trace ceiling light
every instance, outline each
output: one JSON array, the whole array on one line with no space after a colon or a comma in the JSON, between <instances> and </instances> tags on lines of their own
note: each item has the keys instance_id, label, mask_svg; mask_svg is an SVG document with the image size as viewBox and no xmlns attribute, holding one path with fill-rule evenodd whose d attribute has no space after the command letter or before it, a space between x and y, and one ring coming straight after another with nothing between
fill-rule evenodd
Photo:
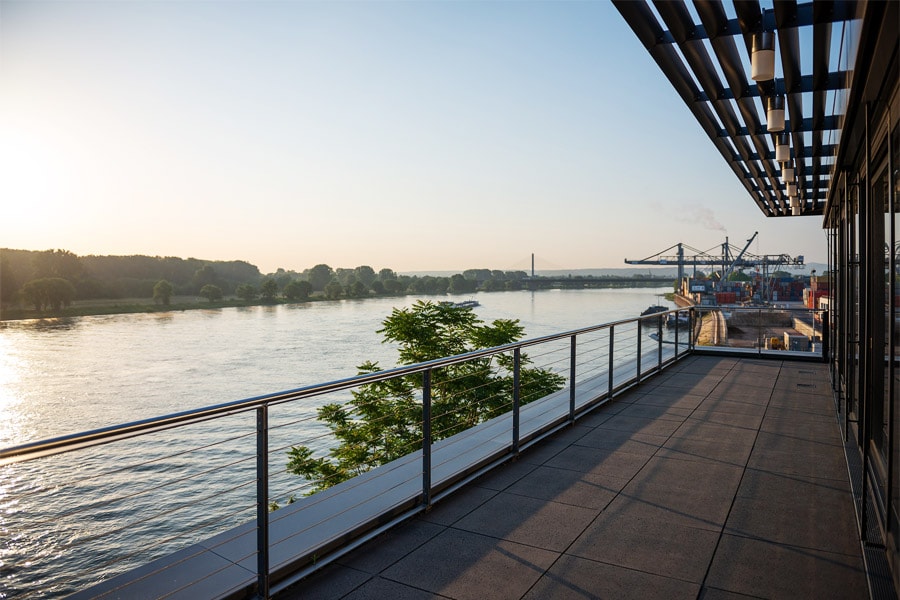
<instances>
[{"instance_id":1,"label":"ceiling light","mask_svg":"<svg viewBox=\"0 0 900 600\"><path fill-rule=\"evenodd\" d=\"M790 183L794 182L794 171L793 162L787 161L782 164L782 178L785 183Z\"/></svg>"},{"instance_id":2,"label":"ceiling light","mask_svg":"<svg viewBox=\"0 0 900 600\"><path fill-rule=\"evenodd\" d=\"M775 73L775 41L773 32L769 31L765 31L752 34L751 55L751 79L755 81L762 81L773 80Z\"/></svg>"},{"instance_id":3,"label":"ceiling light","mask_svg":"<svg viewBox=\"0 0 900 600\"><path fill-rule=\"evenodd\" d=\"M797 207L792 207L792 216L800 216L801 214L801 210L800 206L795 206Z\"/></svg>"},{"instance_id":4,"label":"ceiling light","mask_svg":"<svg viewBox=\"0 0 900 600\"><path fill-rule=\"evenodd\" d=\"M767 130L770 132L779 132L783 131L785 127L784 108L784 95L775 95L766 98Z\"/></svg>"},{"instance_id":5,"label":"ceiling light","mask_svg":"<svg viewBox=\"0 0 900 600\"><path fill-rule=\"evenodd\" d=\"M776 135L775 154L775 160L779 162L785 162L790 160L790 150L789 137L787 133L783 132Z\"/></svg>"}]
</instances>

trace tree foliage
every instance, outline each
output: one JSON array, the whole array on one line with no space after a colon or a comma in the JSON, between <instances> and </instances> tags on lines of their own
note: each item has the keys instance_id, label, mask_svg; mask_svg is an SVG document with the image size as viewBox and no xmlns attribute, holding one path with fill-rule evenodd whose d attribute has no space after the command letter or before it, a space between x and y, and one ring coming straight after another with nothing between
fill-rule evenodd
<instances>
[{"instance_id":1,"label":"tree foliage","mask_svg":"<svg viewBox=\"0 0 900 600\"><path fill-rule=\"evenodd\" d=\"M223 297L223 292L221 288L214 284L205 284L199 291L199 295L212 303L221 300Z\"/></svg>"},{"instance_id":2,"label":"tree foliage","mask_svg":"<svg viewBox=\"0 0 900 600\"><path fill-rule=\"evenodd\" d=\"M58 277L50 277L29 281L21 288L21 294L25 302L34 306L39 313L48 308L57 311L70 305L74 298L76 293L74 286L68 280Z\"/></svg>"},{"instance_id":3,"label":"tree foliage","mask_svg":"<svg viewBox=\"0 0 900 600\"><path fill-rule=\"evenodd\" d=\"M352 393L352 399L346 404L329 403L318 410L318 419L330 429L338 442L325 456L317 456L309 446L294 446L289 452L288 470L313 482L316 492L422 448L422 375L411 375L365 385ZM379 331L386 342L399 344L399 364L411 364L506 344L520 339L525 331L517 320L496 320L490 325L484 324L471 309L450 304L419 301L410 308L394 309ZM511 354L500 354L432 370L432 429L434 441L448 437L510 410L513 391L513 358ZM550 370L531 367L528 357L524 353L521 357L520 397L524 403L538 399L561 388L566 380ZM367 362L359 367L360 374L381 371L377 363Z\"/></svg>"},{"instance_id":4,"label":"tree foliage","mask_svg":"<svg viewBox=\"0 0 900 600\"><path fill-rule=\"evenodd\" d=\"M296 279L287 283L283 288L283 295L289 300L306 300L312 292L312 286L308 281L296 280Z\"/></svg>"},{"instance_id":5,"label":"tree foliage","mask_svg":"<svg viewBox=\"0 0 900 600\"><path fill-rule=\"evenodd\" d=\"M174 291L174 286L168 281L163 279L156 283L153 288L153 301L168 306Z\"/></svg>"},{"instance_id":6,"label":"tree foliage","mask_svg":"<svg viewBox=\"0 0 900 600\"><path fill-rule=\"evenodd\" d=\"M278 294L278 285L274 278L265 278L260 285L260 295L263 300L267 302L273 302Z\"/></svg>"},{"instance_id":7,"label":"tree foliage","mask_svg":"<svg viewBox=\"0 0 900 600\"><path fill-rule=\"evenodd\" d=\"M254 286L247 284L242 284L237 287L235 294L241 299L246 302L248 302L254 299L258 296L258 291Z\"/></svg>"}]
</instances>

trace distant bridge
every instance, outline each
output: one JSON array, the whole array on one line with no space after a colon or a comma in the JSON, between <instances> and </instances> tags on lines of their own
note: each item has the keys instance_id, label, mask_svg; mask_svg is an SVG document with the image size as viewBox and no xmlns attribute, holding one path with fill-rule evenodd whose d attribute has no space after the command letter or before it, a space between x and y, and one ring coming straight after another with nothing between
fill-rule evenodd
<instances>
[{"instance_id":1,"label":"distant bridge","mask_svg":"<svg viewBox=\"0 0 900 600\"><path fill-rule=\"evenodd\" d=\"M673 286L675 282L675 277L636 276L632 277L604 276L573 276L554 276L550 277L540 276L528 276L522 280L526 287L531 290L560 288L559 289L610 288L641 287L652 287Z\"/></svg>"}]
</instances>

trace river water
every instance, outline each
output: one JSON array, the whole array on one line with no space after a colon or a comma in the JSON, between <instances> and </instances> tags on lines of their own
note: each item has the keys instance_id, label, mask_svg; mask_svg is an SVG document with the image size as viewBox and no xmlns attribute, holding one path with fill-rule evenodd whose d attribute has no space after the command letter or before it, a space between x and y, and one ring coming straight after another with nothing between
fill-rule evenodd
<instances>
[{"instance_id":1,"label":"river water","mask_svg":"<svg viewBox=\"0 0 900 600\"><path fill-rule=\"evenodd\" d=\"M353 376L358 365L370 359L387 368L396 365L396 348L382 342L377 330L393 307L410 306L417 300L466 300L470 298L401 297L147 314L133 314L0 323L0 448L141 419ZM195 523L213 508L238 507L226 516L194 527L196 537L252 518L253 441L247 415L235 415L204 429L181 429L103 447L0 468L0 597L57 597L183 545L183 541L163 542L123 561L105 559L149 539L158 539L176 526ZM526 291L477 294L477 315L487 323L498 318L519 319L530 338L636 316L650 304L667 304L658 297L669 289L636 289ZM301 438L315 446L314 404L281 415L280 423L293 439ZM196 474L198 463L211 470L228 468L229 478L213 489ZM199 479L193 488L168 489L161 478ZM285 447L276 434L270 442L283 472ZM136 471L144 488L133 489ZM115 465L130 465L118 475ZM165 451L166 461L153 458Z\"/></svg>"}]
</instances>

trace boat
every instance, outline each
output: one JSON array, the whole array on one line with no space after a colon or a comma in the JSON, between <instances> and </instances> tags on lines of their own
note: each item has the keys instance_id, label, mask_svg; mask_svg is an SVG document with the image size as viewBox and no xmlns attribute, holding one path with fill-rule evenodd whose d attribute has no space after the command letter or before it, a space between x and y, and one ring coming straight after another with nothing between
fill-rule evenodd
<instances>
[{"instance_id":1,"label":"boat","mask_svg":"<svg viewBox=\"0 0 900 600\"><path fill-rule=\"evenodd\" d=\"M457 302L452 304L454 307L467 308L472 308L480 306L480 302L476 300L466 300L468 301Z\"/></svg>"},{"instance_id":2,"label":"boat","mask_svg":"<svg viewBox=\"0 0 900 600\"><path fill-rule=\"evenodd\" d=\"M669 308L665 306L655 305L651 305L645 310L641 314L641 316L645 316L661 312L665 312L669 310Z\"/></svg>"}]
</instances>

